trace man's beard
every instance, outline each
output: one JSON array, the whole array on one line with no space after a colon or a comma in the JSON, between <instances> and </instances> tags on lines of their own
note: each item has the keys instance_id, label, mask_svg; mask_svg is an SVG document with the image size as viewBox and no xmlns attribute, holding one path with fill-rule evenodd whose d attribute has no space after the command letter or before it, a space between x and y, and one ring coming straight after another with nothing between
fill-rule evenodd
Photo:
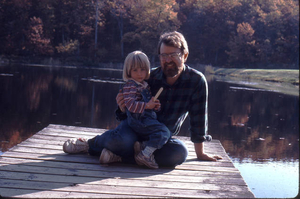
<instances>
[{"instance_id":1,"label":"man's beard","mask_svg":"<svg viewBox=\"0 0 300 199\"><path fill-rule=\"evenodd\" d=\"M164 63L163 72L166 76L167 77L173 77L179 74L179 70L177 66L174 62L169 62L171 63Z\"/></svg>"}]
</instances>

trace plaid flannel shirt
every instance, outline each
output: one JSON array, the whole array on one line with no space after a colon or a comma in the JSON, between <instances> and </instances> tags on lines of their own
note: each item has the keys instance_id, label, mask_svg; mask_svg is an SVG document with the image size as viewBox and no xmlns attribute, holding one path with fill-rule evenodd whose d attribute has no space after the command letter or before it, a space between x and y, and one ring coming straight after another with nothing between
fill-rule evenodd
<instances>
[{"instance_id":1,"label":"plaid flannel shirt","mask_svg":"<svg viewBox=\"0 0 300 199\"><path fill-rule=\"evenodd\" d=\"M179 132L181 127L186 117L189 115L190 119L190 126L189 130L191 135L191 141L195 143L199 143L207 140L211 140L211 136L207 136L207 127L208 123L207 118L207 111L208 89L206 80L203 74L196 70L186 65L185 68L175 83L172 85L167 84L166 80L161 67L156 68L152 70L149 80L147 80L152 94L155 95L161 86L164 89L159 98L161 105L161 110L157 114L157 119L168 127L171 132L176 136Z\"/></svg>"}]
</instances>

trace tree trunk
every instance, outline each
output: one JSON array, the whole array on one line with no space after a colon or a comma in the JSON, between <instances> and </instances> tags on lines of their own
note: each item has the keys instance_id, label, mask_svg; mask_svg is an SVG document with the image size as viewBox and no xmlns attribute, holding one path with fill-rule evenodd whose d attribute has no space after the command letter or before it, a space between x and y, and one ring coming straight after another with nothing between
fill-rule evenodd
<instances>
[{"instance_id":1,"label":"tree trunk","mask_svg":"<svg viewBox=\"0 0 300 199\"><path fill-rule=\"evenodd\" d=\"M95 50L95 55L96 57L97 42L98 36L97 32L98 34L98 0L97 0L96 5L95 21L95 48L94 46Z\"/></svg>"},{"instance_id":2,"label":"tree trunk","mask_svg":"<svg viewBox=\"0 0 300 199\"><path fill-rule=\"evenodd\" d=\"M123 25L124 27L123 23L123 19L122 12L118 21L118 24L120 32L120 37L121 51L121 56L123 59L124 55L124 50L123 35L123 29L124 29Z\"/></svg>"}]
</instances>

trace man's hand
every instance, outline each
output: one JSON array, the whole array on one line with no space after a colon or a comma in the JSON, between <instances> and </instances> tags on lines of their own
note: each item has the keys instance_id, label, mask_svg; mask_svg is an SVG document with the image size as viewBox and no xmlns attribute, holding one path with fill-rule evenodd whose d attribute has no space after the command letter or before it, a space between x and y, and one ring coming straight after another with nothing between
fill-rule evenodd
<instances>
[{"instance_id":1,"label":"man's hand","mask_svg":"<svg viewBox=\"0 0 300 199\"><path fill-rule=\"evenodd\" d=\"M156 105L154 109L155 111L159 111L161 109L161 105L159 100L158 99L155 101Z\"/></svg>"},{"instance_id":2,"label":"man's hand","mask_svg":"<svg viewBox=\"0 0 300 199\"><path fill-rule=\"evenodd\" d=\"M194 143L195 150L198 160L209 161L216 161L220 159L222 159L222 157L218 155L216 155L210 156L204 153L204 147L203 143Z\"/></svg>"},{"instance_id":3,"label":"man's hand","mask_svg":"<svg viewBox=\"0 0 300 199\"><path fill-rule=\"evenodd\" d=\"M122 112L125 112L126 108L125 110L125 104L124 97L122 91L122 89L120 89L118 94L116 98L116 101L119 107Z\"/></svg>"}]
</instances>

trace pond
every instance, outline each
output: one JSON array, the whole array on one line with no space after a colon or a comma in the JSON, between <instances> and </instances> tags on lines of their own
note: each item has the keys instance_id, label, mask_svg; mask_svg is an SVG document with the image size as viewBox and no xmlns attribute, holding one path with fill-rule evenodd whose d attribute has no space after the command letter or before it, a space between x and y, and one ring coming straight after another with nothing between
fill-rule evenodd
<instances>
[{"instance_id":1,"label":"pond","mask_svg":"<svg viewBox=\"0 0 300 199\"><path fill-rule=\"evenodd\" d=\"M220 141L235 165L240 171L249 187L256 197L263 198L281 198L294 197L298 194L299 176L299 95L282 94L271 89L252 87L244 83L220 80L208 78L209 94L209 134ZM75 68L70 67L66 68L30 66L0 66L0 134L1 150L0 154L29 137L50 124L59 124L110 129L115 128L118 124L114 114L116 107L115 97L119 89L122 71L111 69ZM188 121L185 122L179 135L188 136Z\"/></svg>"}]
</instances>

